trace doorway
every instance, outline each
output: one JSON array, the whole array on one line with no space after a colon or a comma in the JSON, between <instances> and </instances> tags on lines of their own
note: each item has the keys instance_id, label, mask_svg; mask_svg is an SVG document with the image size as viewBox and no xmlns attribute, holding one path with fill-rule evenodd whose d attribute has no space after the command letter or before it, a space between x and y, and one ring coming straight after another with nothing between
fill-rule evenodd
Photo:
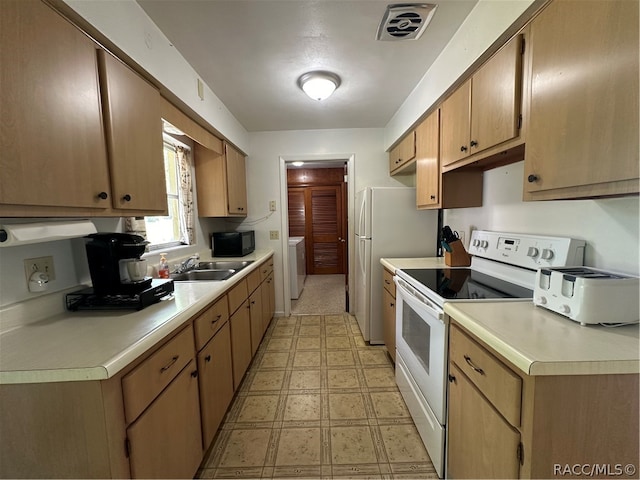
<instances>
[{"instance_id":1,"label":"doorway","mask_svg":"<svg viewBox=\"0 0 640 480\"><path fill-rule=\"evenodd\" d=\"M282 188L281 193L283 208L282 231L288 234L287 238L283 238L283 248L285 252L290 239L294 242L300 237L304 237L306 280L299 298L294 286L290 281L291 275L288 254L283 255L284 272L289 274L289 279L285 278L285 314L319 313L315 312L299 312L303 305L318 303L318 300L310 302L308 297L315 295L325 296L327 305L336 306L336 302L328 292L338 292L342 312L349 312L349 273L351 262L349 253L350 247L348 239L352 233L352 227L349 223L353 208L348 199L354 187L349 181L349 173L353 167L353 155L347 155L340 158L305 159L304 165L295 167L292 163L295 159L281 159ZM305 298L306 286L310 286ZM292 312L292 304L297 312Z\"/></svg>"}]
</instances>

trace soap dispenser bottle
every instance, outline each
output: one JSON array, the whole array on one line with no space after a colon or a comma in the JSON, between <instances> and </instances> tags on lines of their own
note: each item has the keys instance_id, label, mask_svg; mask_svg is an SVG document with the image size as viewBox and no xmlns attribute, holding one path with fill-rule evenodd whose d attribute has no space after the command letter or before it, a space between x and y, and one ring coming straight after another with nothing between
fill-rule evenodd
<instances>
[{"instance_id":1,"label":"soap dispenser bottle","mask_svg":"<svg viewBox=\"0 0 640 480\"><path fill-rule=\"evenodd\" d=\"M168 253L160 253L161 257L159 266L158 271L159 278L169 278L170 274L169 269L169 265L166 258L167 254Z\"/></svg>"}]
</instances>

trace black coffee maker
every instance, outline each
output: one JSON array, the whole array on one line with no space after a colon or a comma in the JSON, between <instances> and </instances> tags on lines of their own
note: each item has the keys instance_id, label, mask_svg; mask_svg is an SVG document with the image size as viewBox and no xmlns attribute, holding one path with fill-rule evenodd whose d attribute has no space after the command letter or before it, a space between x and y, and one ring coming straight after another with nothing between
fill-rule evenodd
<instances>
[{"instance_id":1,"label":"black coffee maker","mask_svg":"<svg viewBox=\"0 0 640 480\"><path fill-rule=\"evenodd\" d=\"M140 258L149 242L139 235L120 233L96 233L86 236L90 239L85 245L94 292L103 295L126 295L135 294L149 288L153 278L149 277L136 281L132 281L123 274L122 261Z\"/></svg>"}]
</instances>

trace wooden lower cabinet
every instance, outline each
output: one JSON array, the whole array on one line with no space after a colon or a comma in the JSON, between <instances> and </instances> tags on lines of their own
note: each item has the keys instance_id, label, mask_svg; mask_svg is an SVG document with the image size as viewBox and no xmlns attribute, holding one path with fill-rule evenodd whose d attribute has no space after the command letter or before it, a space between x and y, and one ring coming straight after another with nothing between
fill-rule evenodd
<instances>
[{"instance_id":1,"label":"wooden lower cabinet","mask_svg":"<svg viewBox=\"0 0 640 480\"><path fill-rule=\"evenodd\" d=\"M453 320L450 326L449 401L447 424L447 478L558 478L557 469L569 465L610 465L613 473L616 465L640 465L639 429L639 374L527 375L459 325Z\"/></svg>"},{"instance_id":2,"label":"wooden lower cabinet","mask_svg":"<svg viewBox=\"0 0 640 480\"><path fill-rule=\"evenodd\" d=\"M139 418L127 430L128 445L132 478L193 478L202 459L202 441L200 427L200 416L197 371L195 362L191 361L176 378Z\"/></svg>"},{"instance_id":3,"label":"wooden lower cabinet","mask_svg":"<svg viewBox=\"0 0 640 480\"><path fill-rule=\"evenodd\" d=\"M234 391L232 367L230 324L226 322L198 355L197 359L199 376L200 409L202 422L202 443L204 451L208 449L233 397Z\"/></svg>"},{"instance_id":4,"label":"wooden lower cabinet","mask_svg":"<svg viewBox=\"0 0 640 480\"><path fill-rule=\"evenodd\" d=\"M252 355L255 355L256 352L265 332L263 318L264 317L263 310L264 310L262 298L262 291L265 287L261 284L249 297L249 305L251 329L251 345Z\"/></svg>"},{"instance_id":5,"label":"wooden lower cabinet","mask_svg":"<svg viewBox=\"0 0 640 480\"><path fill-rule=\"evenodd\" d=\"M233 378L234 392L238 388L252 358L251 335L251 325L250 312L248 300L246 300L230 318L232 359L233 363Z\"/></svg>"},{"instance_id":6,"label":"wooden lower cabinet","mask_svg":"<svg viewBox=\"0 0 640 480\"><path fill-rule=\"evenodd\" d=\"M393 281L393 273L385 268L383 271L383 332L384 340L387 351L389 355L395 363L396 343L396 328L395 284Z\"/></svg>"},{"instance_id":7,"label":"wooden lower cabinet","mask_svg":"<svg viewBox=\"0 0 640 480\"><path fill-rule=\"evenodd\" d=\"M517 456L520 440L520 433L509 425L487 400L479 392L461 371L456 368L455 364L450 364L449 407L449 431L448 452L449 458L447 474L448 478L518 478L520 465Z\"/></svg>"},{"instance_id":8,"label":"wooden lower cabinet","mask_svg":"<svg viewBox=\"0 0 640 480\"><path fill-rule=\"evenodd\" d=\"M273 271L267 279L263 284L262 297L264 317L263 318L263 330L265 333L275 313L275 283Z\"/></svg>"}]
</instances>

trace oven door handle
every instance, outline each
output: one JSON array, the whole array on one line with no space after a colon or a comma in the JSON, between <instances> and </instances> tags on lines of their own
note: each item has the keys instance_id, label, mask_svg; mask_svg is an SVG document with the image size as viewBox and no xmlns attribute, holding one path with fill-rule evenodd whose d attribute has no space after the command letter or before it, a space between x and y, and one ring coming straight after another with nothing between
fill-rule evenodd
<instances>
[{"instance_id":1,"label":"oven door handle","mask_svg":"<svg viewBox=\"0 0 640 480\"><path fill-rule=\"evenodd\" d=\"M427 311L429 315L437 319L444 324L444 312L436 307L427 299L421 296L419 297L415 294L407 289L402 283L396 281L396 287L400 292L400 296L404 297L409 303L419 304L419 308Z\"/></svg>"}]
</instances>

